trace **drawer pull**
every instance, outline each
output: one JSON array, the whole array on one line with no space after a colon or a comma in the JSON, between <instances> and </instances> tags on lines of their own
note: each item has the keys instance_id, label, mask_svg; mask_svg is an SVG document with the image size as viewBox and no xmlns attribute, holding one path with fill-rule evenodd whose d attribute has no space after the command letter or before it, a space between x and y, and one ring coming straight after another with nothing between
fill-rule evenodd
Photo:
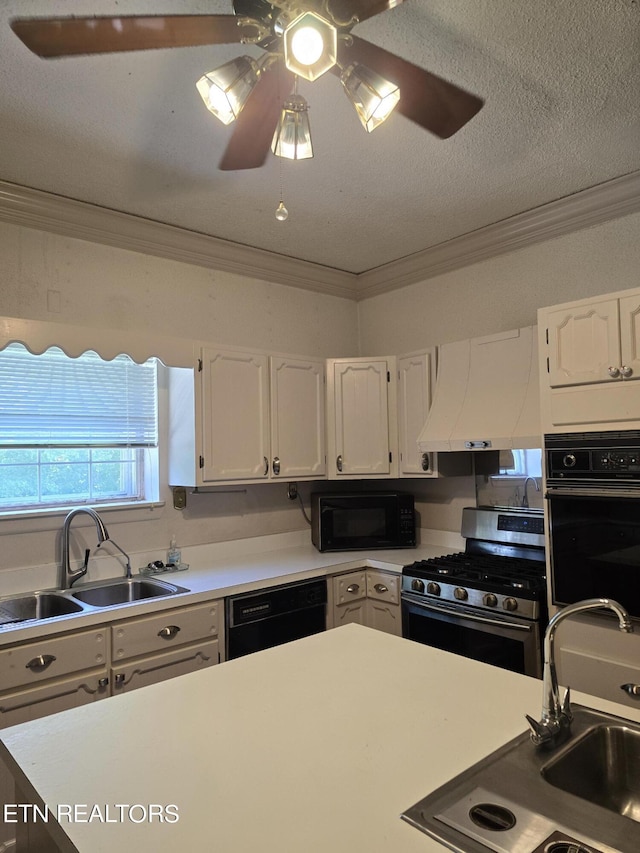
<instances>
[{"instance_id":1,"label":"drawer pull","mask_svg":"<svg viewBox=\"0 0 640 853\"><path fill-rule=\"evenodd\" d=\"M109 678L107 677L103 677L98 680L98 687L101 688L106 688L109 684Z\"/></svg>"},{"instance_id":2,"label":"drawer pull","mask_svg":"<svg viewBox=\"0 0 640 853\"><path fill-rule=\"evenodd\" d=\"M640 684L631 683L627 683L620 686L620 688L626 692L628 696L636 700L640 701Z\"/></svg>"},{"instance_id":3,"label":"drawer pull","mask_svg":"<svg viewBox=\"0 0 640 853\"><path fill-rule=\"evenodd\" d=\"M158 632L158 636L164 639L171 639L177 635L180 630L180 627L175 625L171 625L163 628Z\"/></svg>"},{"instance_id":4,"label":"drawer pull","mask_svg":"<svg viewBox=\"0 0 640 853\"><path fill-rule=\"evenodd\" d=\"M374 586L375 591L380 594L382 594L388 592L388 587L381 583L376 583Z\"/></svg>"},{"instance_id":5,"label":"drawer pull","mask_svg":"<svg viewBox=\"0 0 640 853\"><path fill-rule=\"evenodd\" d=\"M125 679L125 674L123 673L119 673L114 676L114 681L116 685L120 685L124 683Z\"/></svg>"},{"instance_id":6,"label":"drawer pull","mask_svg":"<svg viewBox=\"0 0 640 853\"><path fill-rule=\"evenodd\" d=\"M359 584L355 583L351 583L347 588L346 591L350 593L355 594L359 592Z\"/></svg>"},{"instance_id":7,"label":"drawer pull","mask_svg":"<svg viewBox=\"0 0 640 853\"><path fill-rule=\"evenodd\" d=\"M38 655L26 664L26 668L29 668L33 672L43 672L50 664L56 660L55 656L47 654L48 655Z\"/></svg>"}]
</instances>

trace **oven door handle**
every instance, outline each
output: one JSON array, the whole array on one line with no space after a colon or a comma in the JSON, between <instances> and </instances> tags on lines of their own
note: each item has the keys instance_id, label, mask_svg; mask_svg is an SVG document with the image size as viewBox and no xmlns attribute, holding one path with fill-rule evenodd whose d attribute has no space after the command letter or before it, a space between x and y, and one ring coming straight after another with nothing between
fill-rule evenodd
<instances>
[{"instance_id":1,"label":"oven door handle","mask_svg":"<svg viewBox=\"0 0 640 853\"><path fill-rule=\"evenodd\" d=\"M487 625L491 625L509 629L517 630L529 632L533 629L531 623L515 623L511 621L491 618L490 616L479 616L472 614L465 610L447 607L439 605L433 605L426 603L423 599L408 595L403 595L402 599L417 605L423 609L431 611L435 613L442 613L463 619Z\"/></svg>"},{"instance_id":2,"label":"oven door handle","mask_svg":"<svg viewBox=\"0 0 640 853\"><path fill-rule=\"evenodd\" d=\"M551 499L555 497L559 497L612 498L621 497L626 498L640 498L640 489L632 489L621 487L588 488L572 487L568 486L560 487L548 487L548 491L544 494L546 499Z\"/></svg>"}]
</instances>

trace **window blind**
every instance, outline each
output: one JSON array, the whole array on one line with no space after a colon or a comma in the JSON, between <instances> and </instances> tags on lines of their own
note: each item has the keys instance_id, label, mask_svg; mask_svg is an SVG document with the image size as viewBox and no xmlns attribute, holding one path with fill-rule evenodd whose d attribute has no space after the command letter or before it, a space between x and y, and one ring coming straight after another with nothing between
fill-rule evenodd
<instances>
[{"instance_id":1,"label":"window blind","mask_svg":"<svg viewBox=\"0 0 640 853\"><path fill-rule=\"evenodd\" d=\"M148 447L157 445L157 372L154 358L139 365L124 354L106 362L90 350L77 358L70 358L60 349L54 347L39 355L32 354L22 344L12 343L0 352L0 447Z\"/></svg>"}]
</instances>

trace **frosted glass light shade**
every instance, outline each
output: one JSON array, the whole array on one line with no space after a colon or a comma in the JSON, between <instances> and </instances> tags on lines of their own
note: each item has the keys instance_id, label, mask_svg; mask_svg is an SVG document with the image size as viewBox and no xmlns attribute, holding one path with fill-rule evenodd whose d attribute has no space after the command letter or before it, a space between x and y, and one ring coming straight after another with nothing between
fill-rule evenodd
<instances>
[{"instance_id":1,"label":"frosted glass light shade","mask_svg":"<svg viewBox=\"0 0 640 853\"><path fill-rule=\"evenodd\" d=\"M308 114L308 104L302 96L293 93L284 103L280 119L273 137L271 149L276 156L294 160L307 159L313 157L313 152Z\"/></svg>"},{"instance_id":2,"label":"frosted glass light shade","mask_svg":"<svg viewBox=\"0 0 640 853\"><path fill-rule=\"evenodd\" d=\"M400 90L398 86L365 66L353 62L344 70L341 76L341 81L347 95L354 107L362 124L369 133L377 127L386 120L397 104L400 97Z\"/></svg>"},{"instance_id":3,"label":"frosted glass light shade","mask_svg":"<svg viewBox=\"0 0 640 853\"><path fill-rule=\"evenodd\" d=\"M237 118L259 77L260 71L258 64L249 56L241 56L230 61L200 78L196 85L199 92L206 106L223 124L228 125Z\"/></svg>"},{"instance_id":4,"label":"frosted glass light shade","mask_svg":"<svg viewBox=\"0 0 640 853\"><path fill-rule=\"evenodd\" d=\"M285 64L288 69L299 76L310 81L315 80L335 65L337 56L337 31L335 27L315 12L305 12L290 23L284 33L284 50Z\"/></svg>"}]
</instances>

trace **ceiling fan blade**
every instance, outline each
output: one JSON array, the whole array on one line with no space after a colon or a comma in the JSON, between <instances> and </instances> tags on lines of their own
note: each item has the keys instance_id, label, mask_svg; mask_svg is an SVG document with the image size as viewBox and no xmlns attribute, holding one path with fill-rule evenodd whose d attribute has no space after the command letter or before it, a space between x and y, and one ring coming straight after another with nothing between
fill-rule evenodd
<instances>
[{"instance_id":1,"label":"ceiling fan blade","mask_svg":"<svg viewBox=\"0 0 640 853\"><path fill-rule=\"evenodd\" d=\"M371 43L352 34L352 46L342 41L339 50L339 60L343 66L353 62L359 62L400 86L400 100L396 108L398 112L444 140L457 132L480 110L484 103L482 99L427 71Z\"/></svg>"},{"instance_id":2,"label":"ceiling fan blade","mask_svg":"<svg viewBox=\"0 0 640 853\"><path fill-rule=\"evenodd\" d=\"M10 24L13 31L32 52L43 58L52 58L75 55L105 53L240 42L246 29L238 23L241 19L234 15L159 15L155 16L87 17L50 19L14 19ZM252 22L246 26L263 26L258 22Z\"/></svg>"},{"instance_id":3,"label":"ceiling fan blade","mask_svg":"<svg viewBox=\"0 0 640 853\"><path fill-rule=\"evenodd\" d=\"M337 22L347 25L351 20L356 19L354 23L361 22L381 13L391 9L401 4L404 0L328 0L327 7L328 14Z\"/></svg>"},{"instance_id":4,"label":"ceiling fan blade","mask_svg":"<svg viewBox=\"0 0 640 853\"><path fill-rule=\"evenodd\" d=\"M258 82L252 91L236 121L233 133L218 168L225 171L241 170L261 167L265 162L280 115L284 99L289 95L293 87L294 75L285 68L283 60L279 60L262 73Z\"/></svg>"}]
</instances>

